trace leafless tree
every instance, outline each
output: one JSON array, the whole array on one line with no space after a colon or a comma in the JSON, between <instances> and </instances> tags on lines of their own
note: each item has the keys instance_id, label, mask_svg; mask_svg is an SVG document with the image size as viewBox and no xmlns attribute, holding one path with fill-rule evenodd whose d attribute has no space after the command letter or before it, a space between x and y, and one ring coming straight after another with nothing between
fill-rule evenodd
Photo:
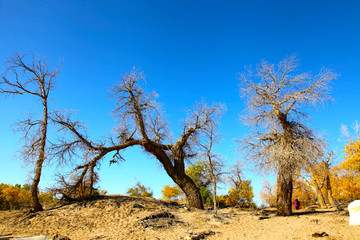
<instances>
[{"instance_id":1,"label":"leafless tree","mask_svg":"<svg viewBox=\"0 0 360 240\"><path fill-rule=\"evenodd\" d=\"M115 152L114 157L121 159L121 151L132 146L141 146L143 150L158 160L162 165L167 173L184 192L191 207L203 209L203 205L200 193L193 181L185 172L185 160L190 159L196 155L196 147L202 132L207 130L214 123L214 119L220 112L219 105L208 106L204 103L197 104L194 109L188 111L188 117L184 124L182 133L176 141L172 143L166 121L165 122L160 105L155 100L158 94L154 93L147 94L140 85L144 78L141 72L134 70L128 74L124 74L120 83L114 86L111 91L113 97L116 101L116 107L113 113L119 124L115 131L115 137L112 137L108 143L104 142L94 143L89 140L84 133L81 133L77 128L82 125L72 122L70 118L64 115L59 114L53 119L64 128L72 132L75 137L73 141L67 142L65 141L56 147L60 156L64 156L66 152L72 151L73 147L82 147L86 154L86 163L77 167L83 169L82 176L90 169L97 165L99 161L107 154L111 152Z\"/></svg>"},{"instance_id":2,"label":"leafless tree","mask_svg":"<svg viewBox=\"0 0 360 240\"><path fill-rule=\"evenodd\" d=\"M204 137L202 138L203 140L199 142L199 148L201 153L201 157L206 161L208 169L207 169L211 178L211 181L213 185L213 198L214 210L217 214L217 198L216 200L217 192L217 183L220 179L220 176L223 174L222 169L224 164L222 159L220 155L214 151L214 145L220 141L220 136L218 132L218 125L217 121L216 124L211 124L203 133Z\"/></svg>"},{"instance_id":3,"label":"leafless tree","mask_svg":"<svg viewBox=\"0 0 360 240\"><path fill-rule=\"evenodd\" d=\"M260 193L261 197L262 200L264 204L268 204L271 207L275 207L276 205L276 184L272 185L270 184L268 180L264 179L263 180L262 189Z\"/></svg>"},{"instance_id":4,"label":"leafless tree","mask_svg":"<svg viewBox=\"0 0 360 240\"><path fill-rule=\"evenodd\" d=\"M322 190L325 185L326 176L324 174L324 161L322 161L322 158L324 154L323 146L324 146L322 141L319 141L319 145L318 147L319 151L316 152L313 159L308 159L304 161L304 166L301 170L300 168L296 174L296 175L302 179L304 183L305 184L313 190L319 202L321 208L325 208L327 207L324 195L323 194Z\"/></svg>"},{"instance_id":5,"label":"leafless tree","mask_svg":"<svg viewBox=\"0 0 360 240\"><path fill-rule=\"evenodd\" d=\"M241 184L244 180L243 172L242 167L242 163L238 162L236 164L231 166L228 171L228 175L227 177L230 184L236 188L234 189L239 189Z\"/></svg>"},{"instance_id":6,"label":"leafless tree","mask_svg":"<svg viewBox=\"0 0 360 240\"><path fill-rule=\"evenodd\" d=\"M43 116L41 120L34 120L29 117L29 118L17 124L17 130L23 131L25 143L22 149L22 155L25 160L30 160L35 162L35 173L31 189L33 207L35 211L42 211L43 209L38 198L38 186L40 181L43 165L46 158L46 149L48 126L49 111L48 106L48 97L55 84L55 79L59 71L59 67L54 70L49 70L49 66L45 59L33 55L31 61L26 62L25 55L20 55L17 52L12 58L7 59L7 72L2 75L2 79L0 81L0 93L7 95L21 95L25 94L34 96L40 99L43 107Z\"/></svg>"},{"instance_id":7,"label":"leafless tree","mask_svg":"<svg viewBox=\"0 0 360 240\"><path fill-rule=\"evenodd\" d=\"M241 92L243 97L247 100L248 112L245 119L247 123L260 129L250 137L242 142L249 155L250 159L257 161L263 168L276 169L278 174L277 181L277 214L287 216L292 214L291 206L293 174L303 163L307 159L312 158L316 148L316 144L314 144L314 134L306 126L302 124L307 117L303 108L305 106L313 106L321 104L331 99L328 94L330 82L336 78L336 74L331 71L323 68L318 75L314 76L308 73L296 74L298 66L295 56L291 56L282 61L277 65L264 61L256 67L256 72L254 75L249 68L246 73L239 75Z\"/></svg>"}]
</instances>

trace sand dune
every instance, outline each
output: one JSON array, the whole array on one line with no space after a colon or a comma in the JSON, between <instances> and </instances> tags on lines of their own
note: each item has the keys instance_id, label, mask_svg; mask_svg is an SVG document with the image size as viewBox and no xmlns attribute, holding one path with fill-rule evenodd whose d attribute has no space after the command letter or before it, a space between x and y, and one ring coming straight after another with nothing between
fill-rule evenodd
<instances>
[{"instance_id":1,"label":"sand dune","mask_svg":"<svg viewBox=\"0 0 360 240\"><path fill-rule=\"evenodd\" d=\"M31 213L25 210L13 211L0 211L0 239L5 239L13 237L22 237L40 235L45 235L52 239L55 235L68 236L71 240L98 239L199 239L203 237L207 239L269 239L273 240L282 239L340 239L353 240L360 239L360 226L348 226L349 216L344 212L335 212L331 210L322 210L312 211L300 210L290 217L276 217L273 210L254 211L231 208L221 209L217 215L207 210L190 210L183 206L153 199L146 199L123 196L107 196L96 200L74 203L49 209L39 213ZM315 238L315 233L319 234L319 238Z\"/></svg>"}]
</instances>

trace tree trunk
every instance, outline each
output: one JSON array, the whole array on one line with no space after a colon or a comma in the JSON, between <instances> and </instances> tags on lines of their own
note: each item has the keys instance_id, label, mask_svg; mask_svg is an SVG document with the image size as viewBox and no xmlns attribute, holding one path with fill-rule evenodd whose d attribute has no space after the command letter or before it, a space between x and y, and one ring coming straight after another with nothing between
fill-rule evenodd
<instances>
[{"instance_id":1,"label":"tree trunk","mask_svg":"<svg viewBox=\"0 0 360 240\"><path fill-rule=\"evenodd\" d=\"M39 200L38 195L38 186L40 181L42 170L43 163L45 159L45 150L47 135L47 125L48 115L47 100L43 98L43 114L42 133L38 158L36 162L36 166L34 179L31 188L31 192L33 207L35 212L42 211L43 211L43 208Z\"/></svg>"},{"instance_id":2,"label":"tree trunk","mask_svg":"<svg viewBox=\"0 0 360 240\"><path fill-rule=\"evenodd\" d=\"M186 196L188 200L189 207L200 209L204 209L201 195L199 190L191 178L185 174L184 162L183 158L177 156L183 156L174 150L173 153L174 165L167 154L162 150L156 147L148 142L142 146L146 149L145 150L151 153L160 161L168 175L172 178L175 183L182 189Z\"/></svg>"},{"instance_id":3,"label":"tree trunk","mask_svg":"<svg viewBox=\"0 0 360 240\"><path fill-rule=\"evenodd\" d=\"M321 183L319 187L319 184L315 177L316 175L311 165L310 169L310 173L313 179L314 183L314 185L309 184L312 189L314 190L318 200L321 208L327 208L324 196L321 190L321 187L322 189L324 183Z\"/></svg>"},{"instance_id":4,"label":"tree trunk","mask_svg":"<svg viewBox=\"0 0 360 240\"><path fill-rule=\"evenodd\" d=\"M337 210L338 212L340 209L338 205L332 195L332 191L330 179L329 163L328 163L332 155L333 154L331 154L325 163L325 168L326 176L325 181L328 200L331 206Z\"/></svg>"},{"instance_id":5,"label":"tree trunk","mask_svg":"<svg viewBox=\"0 0 360 240\"><path fill-rule=\"evenodd\" d=\"M35 174L33 182L31 186L31 190L32 204L35 212L42 211L43 211L43 208L41 204L40 203L38 196L38 187L40 180L41 175L42 167L43 160L40 159L40 156L38 160L37 159Z\"/></svg>"},{"instance_id":6,"label":"tree trunk","mask_svg":"<svg viewBox=\"0 0 360 240\"><path fill-rule=\"evenodd\" d=\"M314 186L316 187L312 187L315 192L321 208L326 208L326 204L324 196L321 190L318 186Z\"/></svg>"},{"instance_id":7,"label":"tree trunk","mask_svg":"<svg viewBox=\"0 0 360 240\"><path fill-rule=\"evenodd\" d=\"M90 168L90 188L89 195L91 198L94 194L95 196L94 186L93 188L95 180L95 178L94 180L95 176L94 169L95 165L93 163Z\"/></svg>"},{"instance_id":8,"label":"tree trunk","mask_svg":"<svg viewBox=\"0 0 360 240\"><path fill-rule=\"evenodd\" d=\"M338 211L340 210L338 205L332 195L332 190L331 186L330 179L329 175L327 174L326 178L325 182L326 180L326 185L327 197L330 204L332 208L336 209Z\"/></svg>"},{"instance_id":9,"label":"tree trunk","mask_svg":"<svg viewBox=\"0 0 360 240\"><path fill-rule=\"evenodd\" d=\"M217 213L217 209L216 192L216 177L214 173L213 164L213 162L211 158L210 152L208 152L208 160L210 169L210 173L213 183L213 203L215 215Z\"/></svg>"},{"instance_id":10,"label":"tree trunk","mask_svg":"<svg viewBox=\"0 0 360 240\"><path fill-rule=\"evenodd\" d=\"M277 215L280 216L291 216L292 214L292 198L293 184L293 180L291 172L285 167L284 166L280 166L277 179Z\"/></svg>"},{"instance_id":11,"label":"tree trunk","mask_svg":"<svg viewBox=\"0 0 360 240\"><path fill-rule=\"evenodd\" d=\"M183 172L179 173L173 170L175 169L168 165L166 167L163 163L163 165L168 174L178 186L182 189L186 196L188 200L188 203L189 207L200 209L204 209L204 208L201 195L199 190L193 180Z\"/></svg>"},{"instance_id":12,"label":"tree trunk","mask_svg":"<svg viewBox=\"0 0 360 240\"><path fill-rule=\"evenodd\" d=\"M176 181L174 180L184 192L188 200L188 204L190 208L204 209L204 208L201 195L199 190L191 178L185 175L185 177L180 181Z\"/></svg>"},{"instance_id":13,"label":"tree trunk","mask_svg":"<svg viewBox=\"0 0 360 240\"><path fill-rule=\"evenodd\" d=\"M293 174L294 170L291 166L291 162L292 160L290 155L287 163L281 163L278 170L277 185L277 216L292 216L292 203L293 181ZM287 119L287 114L282 113L277 107L275 114L277 116L280 123L282 127L284 132L281 141L281 147L280 151L284 152L290 152L291 144L290 144L293 140L293 134L290 122Z\"/></svg>"},{"instance_id":14,"label":"tree trunk","mask_svg":"<svg viewBox=\"0 0 360 240\"><path fill-rule=\"evenodd\" d=\"M217 189L216 184L216 178L214 175L213 182L213 197L214 211L216 215L217 213L217 206L216 191L216 187Z\"/></svg>"},{"instance_id":15,"label":"tree trunk","mask_svg":"<svg viewBox=\"0 0 360 240\"><path fill-rule=\"evenodd\" d=\"M300 175L304 181L304 183L312 189L315 193L319 202L321 208L326 208L326 204L324 196L321 190L322 187L320 187L316 179L314 179L314 184L309 183L309 181L301 175ZM315 175L312 171L311 174L312 176L316 176Z\"/></svg>"}]
</instances>

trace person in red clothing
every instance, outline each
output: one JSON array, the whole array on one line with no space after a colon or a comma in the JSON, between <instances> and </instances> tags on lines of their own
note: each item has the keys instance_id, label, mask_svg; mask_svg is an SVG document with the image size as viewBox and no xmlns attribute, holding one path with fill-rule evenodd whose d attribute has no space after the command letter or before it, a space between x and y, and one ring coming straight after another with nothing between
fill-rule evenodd
<instances>
[{"instance_id":1,"label":"person in red clothing","mask_svg":"<svg viewBox=\"0 0 360 240\"><path fill-rule=\"evenodd\" d=\"M296 210L298 210L300 206L300 201L299 203L298 199L295 199L295 200L293 204Z\"/></svg>"}]
</instances>

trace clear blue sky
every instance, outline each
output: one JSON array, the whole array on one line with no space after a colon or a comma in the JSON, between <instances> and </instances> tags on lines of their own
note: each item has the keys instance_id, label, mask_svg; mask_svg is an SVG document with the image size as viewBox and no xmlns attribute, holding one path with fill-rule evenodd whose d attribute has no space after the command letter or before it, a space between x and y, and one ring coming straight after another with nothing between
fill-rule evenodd
<instances>
[{"instance_id":1,"label":"clear blue sky","mask_svg":"<svg viewBox=\"0 0 360 240\"><path fill-rule=\"evenodd\" d=\"M338 154L336 161L340 161L344 143L339 142L341 124L351 124L360 118L360 59L360 3L356 1L209 1L82 1L66 0L50 1L0 0L0 71L4 71L4 61L16 51L37 53L55 66L58 62L62 61L62 69L50 107L54 109L73 109L78 111L77 116L87 123L89 134L93 139L101 138L111 131L114 124L111 114L113 103L108 96L108 89L120 78L121 74L135 67L140 68L147 77L146 89L157 92L160 96L158 100L164 107L175 136L179 133L180 123L185 117L185 109L191 107L204 96L207 100L225 103L228 109L222 121L223 141L219 151L231 166L238 157L233 139L245 136L250 129L238 120L245 106L239 95L237 73L243 71L246 65L256 65L263 59L276 63L288 55L297 54L300 60L302 71L309 71L315 74L324 66L332 69L341 75L333 84L332 95L336 102L317 109L308 109L312 117L308 123L309 127L327 135L332 147ZM15 184L26 182L28 168L22 168L22 161L14 157L20 144L18 135L13 133L10 125L32 113L36 114L40 109L39 102L32 98L20 97L0 98L0 182ZM101 187L111 193L125 194L127 188L139 181L153 189L156 198L160 198L162 186L173 183L156 161L143 154L136 148L125 154L127 161L117 166L109 166L108 161L104 160L100 170ZM256 194L260 191L263 176L246 171L246 177L252 179ZM41 185L42 189L50 185L54 168L48 165L45 169Z\"/></svg>"}]
</instances>

